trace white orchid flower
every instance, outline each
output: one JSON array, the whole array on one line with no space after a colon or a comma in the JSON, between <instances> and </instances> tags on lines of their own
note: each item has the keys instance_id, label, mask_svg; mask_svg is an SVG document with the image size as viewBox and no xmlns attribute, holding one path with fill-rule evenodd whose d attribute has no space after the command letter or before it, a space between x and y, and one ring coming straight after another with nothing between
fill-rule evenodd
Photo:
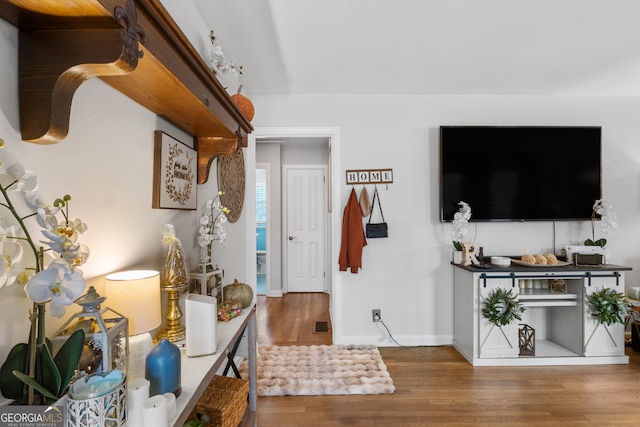
<instances>
[{"instance_id":1,"label":"white orchid flower","mask_svg":"<svg viewBox=\"0 0 640 427\"><path fill-rule=\"evenodd\" d=\"M87 229L87 225L77 218L68 222L67 226L58 226L53 232L57 235L62 237L63 236L70 240L71 242L76 243L79 234L84 233Z\"/></svg>"},{"instance_id":2,"label":"white orchid flower","mask_svg":"<svg viewBox=\"0 0 640 427\"><path fill-rule=\"evenodd\" d=\"M0 221L0 243L6 239L10 234L9 228L5 228L4 224Z\"/></svg>"},{"instance_id":3,"label":"white orchid flower","mask_svg":"<svg viewBox=\"0 0 640 427\"><path fill-rule=\"evenodd\" d=\"M73 261L78 255L81 246L72 241L65 235L60 235L56 233L45 230L42 230L42 234L49 239L49 241L40 241L50 247L50 249L60 254L64 260L69 263L73 263Z\"/></svg>"},{"instance_id":4,"label":"white orchid flower","mask_svg":"<svg viewBox=\"0 0 640 427\"><path fill-rule=\"evenodd\" d=\"M22 273L25 269L21 263L23 256L24 248L18 241L7 239L0 246L0 288L5 285L11 285L15 280L18 275Z\"/></svg>"},{"instance_id":5,"label":"white orchid flower","mask_svg":"<svg viewBox=\"0 0 640 427\"><path fill-rule=\"evenodd\" d=\"M71 305L77 298L81 296L85 288L85 280L79 272L73 271L66 265L54 262L48 268L37 273L29 280L25 287L26 294L31 300L37 303L42 303L51 300L50 307L52 316L61 317L65 314L65 306Z\"/></svg>"},{"instance_id":6,"label":"white orchid flower","mask_svg":"<svg viewBox=\"0 0 640 427\"><path fill-rule=\"evenodd\" d=\"M458 211L454 214L453 223L452 221L453 229L451 233L453 237L454 245L462 243L468 231L468 222L471 217L471 208L469 204L463 201L461 201L457 204L461 206Z\"/></svg>"},{"instance_id":7,"label":"white orchid flower","mask_svg":"<svg viewBox=\"0 0 640 427\"><path fill-rule=\"evenodd\" d=\"M62 208L60 207L50 206L40 200L39 195L34 191L25 192L25 201L30 208L37 213L36 220L40 226L48 230L55 230L58 226L58 221L56 216Z\"/></svg>"},{"instance_id":8,"label":"white orchid flower","mask_svg":"<svg viewBox=\"0 0 640 427\"><path fill-rule=\"evenodd\" d=\"M600 215L601 219L600 223L604 234L610 233L613 229L617 228L617 216L614 209L612 205L604 200L605 199L600 199L595 202L593 209L596 214Z\"/></svg>"},{"instance_id":9,"label":"white orchid flower","mask_svg":"<svg viewBox=\"0 0 640 427\"><path fill-rule=\"evenodd\" d=\"M229 210L225 208L227 212L223 209L221 213L218 215L216 223L220 226L227 222L228 219L226 214L228 211Z\"/></svg>"},{"instance_id":10,"label":"white orchid flower","mask_svg":"<svg viewBox=\"0 0 640 427\"><path fill-rule=\"evenodd\" d=\"M14 225L6 227L0 221L0 243L6 239L24 239L24 234L22 229Z\"/></svg>"},{"instance_id":11,"label":"white orchid flower","mask_svg":"<svg viewBox=\"0 0 640 427\"><path fill-rule=\"evenodd\" d=\"M35 271L31 269L28 269L24 268L20 273L16 275L15 282L16 283L21 286L24 287L35 273Z\"/></svg>"},{"instance_id":12,"label":"white orchid flower","mask_svg":"<svg viewBox=\"0 0 640 427\"><path fill-rule=\"evenodd\" d=\"M50 210L45 207L43 208L38 208L36 212L37 213L36 220L41 227L47 230L54 230L58 228L58 220L54 213L52 214Z\"/></svg>"},{"instance_id":13,"label":"white orchid flower","mask_svg":"<svg viewBox=\"0 0 640 427\"><path fill-rule=\"evenodd\" d=\"M10 188L11 190L28 192L37 190L38 186L37 177L33 172L25 169L21 164L17 163L7 168L7 175L16 181L15 185Z\"/></svg>"},{"instance_id":14,"label":"white orchid flower","mask_svg":"<svg viewBox=\"0 0 640 427\"><path fill-rule=\"evenodd\" d=\"M208 235L199 234L198 239L198 243L200 247L204 247L207 246L208 242L206 236Z\"/></svg>"},{"instance_id":15,"label":"white orchid flower","mask_svg":"<svg viewBox=\"0 0 640 427\"><path fill-rule=\"evenodd\" d=\"M219 190L217 194L212 200L208 200L205 205L205 213L202 214L199 221L198 234L198 242L201 247L209 246L214 240L217 240L224 245L226 237L226 232L223 227L223 224L227 222L228 219L226 215L230 210L221 204L220 197L225 193Z\"/></svg>"},{"instance_id":16,"label":"white orchid flower","mask_svg":"<svg viewBox=\"0 0 640 427\"><path fill-rule=\"evenodd\" d=\"M221 244L225 244L226 242L226 231L224 228L220 227L218 230L218 237Z\"/></svg>"},{"instance_id":17,"label":"white orchid flower","mask_svg":"<svg viewBox=\"0 0 640 427\"><path fill-rule=\"evenodd\" d=\"M75 269L75 268L80 266L84 264L88 260L90 253L89 247L85 244L81 243L75 256L71 261L71 267Z\"/></svg>"}]
</instances>

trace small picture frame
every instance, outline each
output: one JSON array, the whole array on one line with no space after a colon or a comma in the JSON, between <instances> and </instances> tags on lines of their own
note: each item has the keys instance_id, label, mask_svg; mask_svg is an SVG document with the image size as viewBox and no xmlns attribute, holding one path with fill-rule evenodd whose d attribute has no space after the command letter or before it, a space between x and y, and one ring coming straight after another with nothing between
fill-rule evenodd
<instances>
[{"instance_id":1,"label":"small picture frame","mask_svg":"<svg viewBox=\"0 0 640 427\"><path fill-rule=\"evenodd\" d=\"M197 152L180 141L162 131L156 130L154 134L154 164L152 208L163 209L178 209L193 210L197 209L196 189L197 185Z\"/></svg>"}]
</instances>

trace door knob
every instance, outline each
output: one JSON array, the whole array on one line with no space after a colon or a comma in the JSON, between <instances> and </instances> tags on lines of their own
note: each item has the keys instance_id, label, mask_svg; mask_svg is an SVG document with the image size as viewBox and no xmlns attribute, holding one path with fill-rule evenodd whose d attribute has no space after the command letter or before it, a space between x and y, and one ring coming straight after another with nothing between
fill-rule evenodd
<instances>
[{"instance_id":1,"label":"door knob","mask_svg":"<svg viewBox=\"0 0 640 427\"><path fill-rule=\"evenodd\" d=\"M297 238L293 236L289 236L288 239L288 240L292 241L290 240L293 240Z\"/></svg>"}]
</instances>

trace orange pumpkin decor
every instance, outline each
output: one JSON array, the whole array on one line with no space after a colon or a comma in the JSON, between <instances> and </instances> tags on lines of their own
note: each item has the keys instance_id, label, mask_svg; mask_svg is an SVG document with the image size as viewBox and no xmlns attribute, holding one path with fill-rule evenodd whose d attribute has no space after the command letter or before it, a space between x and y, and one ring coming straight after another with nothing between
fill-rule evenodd
<instances>
[{"instance_id":1,"label":"orange pumpkin decor","mask_svg":"<svg viewBox=\"0 0 640 427\"><path fill-rule=\"evenodd\" d=\"M236 94L232 95L231 98L232 100L240 110L245 117L250 121L254 118L254 107L251 101L247 98L241 94L242 85L240 85Z\"/></svg>"}]
</instances>

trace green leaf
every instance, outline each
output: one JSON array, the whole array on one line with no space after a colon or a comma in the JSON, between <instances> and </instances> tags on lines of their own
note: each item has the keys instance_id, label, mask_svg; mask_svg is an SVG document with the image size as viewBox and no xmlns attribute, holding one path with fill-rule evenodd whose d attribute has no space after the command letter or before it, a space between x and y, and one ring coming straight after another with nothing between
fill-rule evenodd
<instances>
[{"instance_id":1,"label":"green leaf","mask_svg":"<svg viewBox=\"0 0 640 427\"><path fill-rule=\"evenodd\" d=\"M600 324L611 325L617 323L624 324L632 306L624 295L611 288L604 288L587 296L591 306L591 315L597 319Z\"/></svg>"},{"instance_id":2,"label":"green leaf","mask_svg":"<svg viewBox=\"0 0 640 427\"><path fill-rule=\"evenodd\" d=\"M14 369L13 374L24 383L32 387L43 395L51 399L57 399L57 396L55 395L43 386L37 382L32 378L25 374Z\"/></svg>"},{"instance_id":3,"label":"green leaf","mask_svg":"<svg viewBox=\"0 0 640 427\"><path fill-rule=\"evenodd\" d=\"M453 241L453 245L456 250L458 251L462 251L463 249L462 245L461 243L457 241Z\"/></svg>"},{"instance_id":4,"label":"green leaf","mask_svg":"<svg viewBox=\"0 0 640 427\"><path fill-rule=\"evenodd\" d=\"M39 380L46 389L51 391L56 394L55 398L60 396L59 392L61 385L61 375L47 346L43 345L41 349L41 376Z\"/></svg>"},{"instance_id":5,"label":"green leaf","mask_svg":"<svg viewBox=\"0 0 640 427\"><path fill-rule=\"evenodd\" d=\"M28 354L28 345L24 343L21 343L16 345L12 348L5 361L0 369L0 391L4 397L16 400L16 402L21 403L24 397L24 383L17 378L13 373L14 369L21 372L25 371Z\"/></svg>"},{"instance_id":6,"label":"green leaf","mask_svg":"<svg viewBox=\"0 0 640 427\"><path fill-rule=\"evenodd\" d=\"M62 346L56 355L54 361L60 374L61 379L60 388L58 392L61 396L65 391L79 363L85 340L85 335L84 330L80 329L70 335L66 342Z\"/></svg>"},{"instance_id":7,"label":"green leaf","mask_svg":"<svg viewBox=\"0 0 640 427\"><path fill-rule=\"evenodd\" d=\"M607 241L606 239L602 238L594 242L596 247L597 246L604 248L603 247L606 245Z\"/></svg>"},{"instance_id":8,"label":"green leaf","mask_svg":"<svg viewBox=\"0 0 640 427\"><path fill-rule=\"evenodd\" d=\"M587 246L596 246L596 245L593 240L589 239L588 239L584 241L584 245Z\"/></svg>"}]
</instances>

